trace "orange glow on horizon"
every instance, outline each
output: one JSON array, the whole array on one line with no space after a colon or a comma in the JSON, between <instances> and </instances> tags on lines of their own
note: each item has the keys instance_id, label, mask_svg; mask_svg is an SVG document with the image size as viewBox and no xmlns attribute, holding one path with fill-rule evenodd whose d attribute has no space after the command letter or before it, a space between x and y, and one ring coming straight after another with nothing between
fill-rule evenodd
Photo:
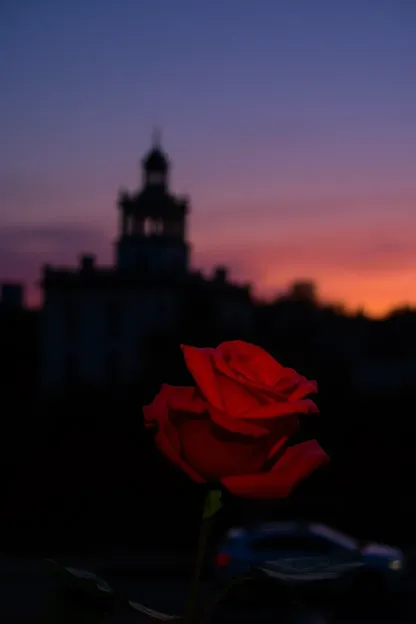
<instances>
[{"instance_id":1,"label":"orange glow on horizon","mask_svg":"<svg viewBox=\"0 0 416 624\"><path fill-rule=\"evenodd\" d=\"M414 241L415 224L407 217L393 220L387 216L376 223L353 223L341 229L335 226L323 228L317 224L315 231L311 222L294 221L279 228L270 218L270 229L251 235L247 234L248 226L239 229L234 238L233 232L222 231L216 245L201 235L198 242L196 257L200 257L199 265L205 266L217 262L230 267L231 276L239 281L250 282L256 295L269 300L284 292L295 280L312 280L317 286L318 296L322 301L340 304L349 312L364 311L368 316L379 318L387 315L394 309L409 306L416 306L416 245Z\"/></svg>"},{"instance_id":2,"label":"orange glow on horizon","mask_svg":"<svg viewBox=\"0 0 416 624\"><path fill-rule=\"evenodd\" d=\"M410 298L400 291L400 287L391 290L397 290L397 297L393 300L392 294L383 293L381 288L377 293L377 287L372 288L373 284L369 283L365 280L357 281L347 279L341 283L329 279L323 280L315 279L318 289L318 297L322 302L330 304L338 304L344 308L347 313L353 313L362 312L371 318L378 319L384 318L395 309L407 307L416 307L416 297ZM255 290L255 294L262 299L270 301L278 294L284 292L287 288L296 278L274 285L272 281L264 284L260 283ZM369 293L370 288L373 292Z\"/></svg>"},{"instance_id":3,"label":"orange glow on horizon","mask_svg":"<svg viewBox=\"0 0 416 624\"><path fill-rule=\"evenodd\" d=\"M229 279L251 284L254 295L271 300L286 290L293 281L306 279L316 282L319 299L340 304L349 312L363 311L371 317L382 317L395 308L416 305L416 220L413 209L416 199L416 193L401 204L399 200L381 209L374 220L360 212L352 201L337 215L331 213L329 204L319 220L315 210L299 212L303 206L294 206L286 213L277 201L274 211L271 206L259 206L257 211L244 210L240 213L225 206L223 214L209 215L207 207L202 206L191 220L190 240L192 249L191 266L209 275L216 264L229 267ZM33 284L40 279L41 266L45 261L57 265L76 266L79 250L97 253L97 265L112 264L112 245L114 238L114 220L95 228L88 223L35 224L23 227L11 226L3 232L2 246L8 253L6 265L12 269L3 279L24 279L28 285L26 302L32 307L40 306L41 294Z\"/></svg>"}]
</instances>

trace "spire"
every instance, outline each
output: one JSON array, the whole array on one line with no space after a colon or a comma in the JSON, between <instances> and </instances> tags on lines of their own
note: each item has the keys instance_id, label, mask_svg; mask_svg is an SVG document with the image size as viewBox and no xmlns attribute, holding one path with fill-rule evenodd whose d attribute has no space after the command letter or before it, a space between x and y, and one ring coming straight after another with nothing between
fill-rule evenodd
<instances>
[{"instance_id":1,"label":"spire","mask_svg":"<svg viewBox=\"0 0 416 624\"><path fill-rule=\"evenodd\" d=\"M161 130L159 126L155 126L153 129L152 136L152 148L160 150L161 148Z\"/></svg>"},{"instance_id":2,"label":"spire","mask_svg":"<svg viewBox=\"0 0 416 624\"><path fill-rule=\"evenodd\" d=\"M152 133L152 145L150 150L142 160L142 166L145 186L162 187L166 187L169 168L169 161L167 157L163 152L160 146L161 140L161 135L159 127L155 127Z\"/></svg>"}]
</instances>

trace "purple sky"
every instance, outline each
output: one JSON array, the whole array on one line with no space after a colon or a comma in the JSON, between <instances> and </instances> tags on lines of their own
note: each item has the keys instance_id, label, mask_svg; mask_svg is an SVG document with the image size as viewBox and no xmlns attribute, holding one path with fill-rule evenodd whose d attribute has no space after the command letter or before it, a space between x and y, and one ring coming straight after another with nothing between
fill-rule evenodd
<instances>
[{"instance_id":1,"label":"purple sky","mask_svg":"<svg viewBox=\"0 0 416 624\"><path fill-rule=\"evenodd\" d=\"M294 278L316 279L324 296L379 314L392 305L416 301L416 2L412 0L135 0L38 0L32 2L1 0L0 11L0 279L25 279L32 290L42 262L73 263L81 251L96 251L100 262L111 262L116 220L115 200L120 186L135 188L139 182L138 160L148 148L154 124L162 126L164 146L173 161L172 190L191 195L192 208L190 229L194 266L209 269L216 263L229 264L234 279L256 282L256 291L267 296L285 287Z\"/></svg>"}]
</instances>

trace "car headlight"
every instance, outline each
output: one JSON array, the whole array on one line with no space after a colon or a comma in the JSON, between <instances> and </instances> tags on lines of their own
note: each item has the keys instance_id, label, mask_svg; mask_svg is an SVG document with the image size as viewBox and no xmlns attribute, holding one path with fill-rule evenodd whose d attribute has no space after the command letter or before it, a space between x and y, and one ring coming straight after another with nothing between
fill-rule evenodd
<instances>
[{"instance_id":1,"label":"car headlight","mask_svg":"<svg viewBox=\"0 0 416 624\"><path fill-rule=\"evenodd\" d=\"M389 561L389 567L391 570L398 571L402 569L403 565L401 560L397 559Z\"/></svg>"}]
</instances>

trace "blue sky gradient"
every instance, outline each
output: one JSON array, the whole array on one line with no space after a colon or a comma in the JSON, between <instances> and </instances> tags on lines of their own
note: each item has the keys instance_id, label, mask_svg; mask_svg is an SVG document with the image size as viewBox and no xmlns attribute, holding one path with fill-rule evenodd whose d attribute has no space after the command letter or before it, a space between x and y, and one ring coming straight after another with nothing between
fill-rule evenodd
<instances>
[{"instance_id":1,"label":"blue sky gradient","mask_svg":"<svg viewBox=\"0 0 416 624\"><path fill-rule=\"evenodd\" d=\"M0 1L0 221L0 278L26 279L32 298L41 263L48 261L59 264L75 262L78 252L96 251L101 262L111 262L116 225L115 201L119 187L136 188L140 181L139 160L148 147L154 124L162 127L164 146L173 161L172 189L191 196L192 208L190 233L194 247L193 266L209 269L216 263L228 263L235 279L254 281L259 295L270 295L298 276L316 279L324 297L345 301L350 308L363 307L375 315L404 302L416 302L416 80L416 3L412 0L216 0L103 0L99 2L42 0L32 2Z\"/></svg>"}]
</instances>

